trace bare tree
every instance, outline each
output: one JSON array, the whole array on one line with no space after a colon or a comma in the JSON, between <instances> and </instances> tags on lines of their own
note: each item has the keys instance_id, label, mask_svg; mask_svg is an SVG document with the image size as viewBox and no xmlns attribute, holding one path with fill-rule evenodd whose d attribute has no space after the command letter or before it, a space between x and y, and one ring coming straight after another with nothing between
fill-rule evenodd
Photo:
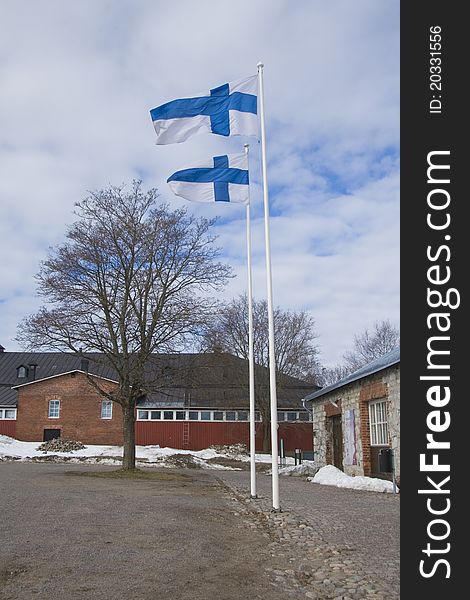
<instances>
[{"instance_id":1,"label":"bare tree","mask_svg":"<svg viewBox=\"0 0 470 600\"><path fill-rule=\"evenodd\" d=\"M314 342L317 336L314 331L314 319L304 311L290 311L276 307L274 311L275 353L278 389L283 387L283 376L300 378L313 383L318 369L317 357L318 350ZM246 295L242 295L225 304L221 305L210 325L205 330L203 336L202 349L208 351L218 350L231 353L248 361L249 354L248 337L248 300ZM263 430L263 449L268 451L270 442L270 418L269 369L268 310L266 301L253 301L253 321L256 405L262 416ZM242 384L247 385L247 377Z\"/></svg>"},{"instance_id":2,"label":"bare tree","mask_svg":"<svg viewBox=\"0 0 470 600\"><path fill-rule=\"evenodd\" d=\"M390 351L400 344L400 336L399 329L391 324L390 320L384 320L380 322L375 322L371 332L367 329L361 334L355 336L353 350L349 351L344 354L345 365L350 372L357 370L366 364Z\"/></svg>"},{"instance_id":3,"label":"bare tree","mask_svg":"<svg viewBox=\"0 0 470 600\"><path fill-rule=\"evenodd\" d=\"M373 360L382 356L399 345L400 341L400 337L399 330L391 324L389 320L374 323L372 331L366 330L361 334L354 336L354 345L353 350L348 351L343 355L344 363L336 365L332 367L321 367L317 372L317 379L316 383L324 387L335 383L346 377L350 374Z\"/></svg>"},{"instance_id":4,"label":"bare tree","mask_svg":"<svg viewBox=\"0 0 470 600\"><path fill-rule=\"evenodd\" d=\"M220 288L230 275L229 268L217 261L219 251L213 246L214 239L209 233L213 221L189 216L185 210L171 211L168 206L156 202L158 195L155 189L143 192L141 182L135 181L129 191L124 187L112 187L94 192L76 205L77 220L69 229L64 243L51 250L49 257L43 262L38 276L39 292L45 299L46 305L19 326L19 342L33 349L46 349L99 352L116 373L118 384L114 391L102 389L96 379L89 376L89 381L101 395L122 406L124 446L123 469L135 469L135 408L137 398L145 392L149 381L145 372L153 353L175 351L199 328L213 307L207 296L207 290Z\"/></svg>"},{"instance_id":5,"label":"bare tree","mask_svg":"<svg viewBox=\"0 0 470 600\"><path fill-rule=\"evenodd\" d=\"M322 367L318 373L316 383L324 387L333 384L342 379L348 375L353 371L345 365L339 364L332 367Z\"/></svg>"}]
</instances>

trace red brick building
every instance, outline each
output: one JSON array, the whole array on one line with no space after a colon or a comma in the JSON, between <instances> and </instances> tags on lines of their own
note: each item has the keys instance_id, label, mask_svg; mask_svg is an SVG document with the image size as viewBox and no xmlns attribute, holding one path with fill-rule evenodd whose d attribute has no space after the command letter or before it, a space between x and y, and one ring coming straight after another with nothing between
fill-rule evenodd
<instances>
[{"instance_id":1,"label":"red brick building","mask_svg":"<svg viewBox=\"0 0 470 600\"><path fill-rule=\"evenodd\" d=\"M122 412L120 406L109 401L98 394L88 380L89 375L79 370L69 372L15 386L17 394L16 438L23 441L34 441L52 439L60 437L81 441L90 444L113 445L122 444ZM115 382L100 377L91 376L98 379L101 387L110 391L116 386Z\"/></svg>"},{"instance_id":2,"label":"red brick building","mask_svg":"<svg viewBox=\"0 0 470 600\"><path fill-rule=\"evenodd\" d=\"M78 440L86 444L122 445L122 408L101 396L89 380L93 377L103 389L111 390L116 384L114 371L104 364L100 355L89 354L85 356L62 353L14 353L0 352L0 410L5 418L0 418L0 433L25 441L39 441L59 436ZM158 444L177 448L199 450L214 444L249 443L249 410L246 362L230 354L211 353L200 354L159 355L148 369L148 388L136 405L136 442L140 445ZM309 414L303 407L301 400L315 386L290 377L283 377L278 393L279 438L283 438L286 451L299 447L306 451L313 451L313 438ZM262 450L262 424L259 410L256 414L256 448Z\"/></svg>"}]
</instances>

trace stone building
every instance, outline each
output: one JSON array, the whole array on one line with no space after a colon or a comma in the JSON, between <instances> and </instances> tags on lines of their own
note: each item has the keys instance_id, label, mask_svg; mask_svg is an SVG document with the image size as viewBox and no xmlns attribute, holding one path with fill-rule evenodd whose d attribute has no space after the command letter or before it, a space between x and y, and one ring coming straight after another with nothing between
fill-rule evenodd
<instances>
[{"instance_id":1,"label":"stone building","mask_svg":"<svg viewBox=\"0 0 470 600\"><path fill-rule=\"evenodd\" d=\"M400 352L398 348L368 364L341 380L307 396L304 401L310 404L313 415L313 428L315 455L315 460L320 467L331 464L342 470L347 474L389 478L390 476L380 470L379 453L384 448L392 448L397 481L399 481L400 470Z\"/></svg>"}]
</instances>

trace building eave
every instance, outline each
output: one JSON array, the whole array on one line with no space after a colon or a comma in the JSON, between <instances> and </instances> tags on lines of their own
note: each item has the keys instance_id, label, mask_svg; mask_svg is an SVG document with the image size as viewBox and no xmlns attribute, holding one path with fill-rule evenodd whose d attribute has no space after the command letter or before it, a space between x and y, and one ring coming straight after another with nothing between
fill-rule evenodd
<instances>
[{"instance_id":1,"label":"building eave","mask_svg":"<svg viewBox=\"0 0 470 600\"><path fill-rule=\"evenodd\" d=\"M59 373L54 375L21 384L10 387L15 390L31 385L56 378L75 373L80 373L85 375L91 377L106 381L117 384L120 382L108 378L90 373L79 369L68 371L63 373Z\"/></svg>"},{"instance_id":2,"label":"building eave","mask_svg":"<svg viewBox=\"0 0 470 600\"><path fill-rule=\"evenodd\" d=\"M319 390L303 398L305 402L311 402L316 400L323 396L356 382L364 378L399 364L400 362L400 355L399 348L396 348L382 357L371 362L337 382Z\"/></svg>"}]
</instances>

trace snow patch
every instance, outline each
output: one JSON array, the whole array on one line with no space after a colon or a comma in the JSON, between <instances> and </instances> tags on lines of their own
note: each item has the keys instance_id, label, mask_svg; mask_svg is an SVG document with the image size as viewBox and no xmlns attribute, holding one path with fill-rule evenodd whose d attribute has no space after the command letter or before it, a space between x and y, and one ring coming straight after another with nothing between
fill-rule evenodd
<instances>
[{"instance_id":1,"label":"snow patch","mask_svg":"<svg viewBox=\"0 0 470 600\"><path fill-rule=\"evenodd\" d=\"M359 476L350 476L346 474L332 465L328 465L323 467L316 473L314 477L309 477L308 480L318 484L334 486L342 488L346 488L369 491L393 493L393 485L390 481L374 478Z\"/></svg>"},{"instance_id":2,"label":"snow patch","mask_svg":"<svg viewBox=\"0 0 470 600\"><path fill-rule=\"evenodd\" d=\"M11 460L63 462L116 465L123 457L123 446L88 445L83 449L70 452L45 452L38 449L42 442L23 442L7 436L0 435L0 460ZM239 453L235 452L233 447L228 448L220 447L220 449L210 448L198 451L185 450L166 447L162 448L158 445L136 446L136 463L138 467L162 467L171 468L178 467L199 468L221 470L240 470L239 468L216 463L217 458L229 459L233 461L245 462L248 458L244 452ZM256 462L266 462L271 459L269 455L256 455ZM209 462L212 458L213 462Z\"/></svg>"},{"instance_id":3,"label":"snow patch","mask_svg":"<svg viewBox=\"0 0 470 600\"><path fill-rule=\"evenodd\" d=\"M312 461L305 461L298 465L283 466L278 468L279 475L286 476L313 476L317 473L318 469ZM267 473L272 475L272 470Z\"/></svg>"}]
</instances>

